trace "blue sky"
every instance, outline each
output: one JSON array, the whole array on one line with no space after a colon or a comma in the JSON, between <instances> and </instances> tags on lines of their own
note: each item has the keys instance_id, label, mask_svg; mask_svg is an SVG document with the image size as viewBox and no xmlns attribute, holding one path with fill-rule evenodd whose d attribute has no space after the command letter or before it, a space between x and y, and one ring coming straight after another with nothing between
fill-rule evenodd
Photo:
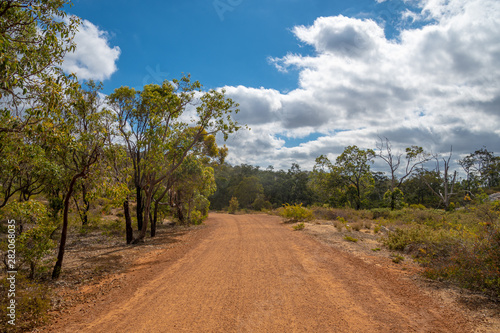
<instances>
[{"instance_id":1,"label":"blue sky","mask_svg":"<svg viewBox=\"0 0 500 333\"><path fill-rule=\"evenodd\" d=\"M456 160L484 146L491 151L500 153L500 2L496 0L364 0L357 1L297 0L258 1L254 0L121 1L76 0L68 12L84 19L76 39L78 52L67 56L63 69L76 73L81 78L103 80L106 95L122 84L140 89L145 84L181 77L182 73L189 73L207 88L225 88L228 96L240 104L239 122L248 124L252 131L240 131L226 143L230 149L229 162L287 169L295 162L305 169L311 169L317 156L324 154L333 160L348 145L375 149L379 137L389 137L396 151L418 144L431 153L446 154L452 145Z\"/></svg>"},{"instance_id":2,"label":"blue sky","mask_svg":"<svg viewBox=\"0 0 500 333\"><path fill-rule=\"evenodd\" d=\"M226 85L273 88L282 91L288 91L297 88L297 73L280 73L269 63L268 58L283 56L290 52L310 53L313 49L300 43L290 30L297 25L311 25L317 17L342 14L356 16L368 16L376 18L385 12L386 5L369 0L358 1L294 0L261 1L247 0L141 1L127 1L125 6L119 1L77 0L68 12L91 22L107 33L110 46L118 46L122 52L116 64L119 70L105 81L105 92L110 93L114 88L124 85L140 88L146 83L181 77L182 73L190 73L207 88L214 88Z\"/></svg>"}]
</instances>

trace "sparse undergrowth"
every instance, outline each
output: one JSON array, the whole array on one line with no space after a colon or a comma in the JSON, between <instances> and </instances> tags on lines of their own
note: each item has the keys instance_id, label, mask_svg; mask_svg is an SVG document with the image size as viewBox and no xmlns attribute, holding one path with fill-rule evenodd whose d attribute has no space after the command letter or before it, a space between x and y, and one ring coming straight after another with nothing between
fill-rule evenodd
<instances>
[{"instance_id":1,"label":"sparse undergrowth","mask_svg":"<svg viewBox=\"0 0 500 333\"><path fill-rule=\"evenodd\" d=\"M350 235L344 235L344 241L357 242L356 233L365 228L374 234L380 234L380 240L389 250L402 252L410 255L425 268L424 275L429 278L456 282L459 286L475 291L479 291L494 297L500 297L500 202L490 202L453 211L430 209L417 205L398 210L383 208L368 210L361 210L315 207L310 209L316 219L331 221L339 232L347 231ZM392 260L396 263L403 261L405 257L393 253ZM291 211L300 207L301 211L308 211L304 207L298 205L285 207ZM374 253L381 248L373 248ZM284 209L280 216L285 216Z\"/></svg>"}]
</instances>

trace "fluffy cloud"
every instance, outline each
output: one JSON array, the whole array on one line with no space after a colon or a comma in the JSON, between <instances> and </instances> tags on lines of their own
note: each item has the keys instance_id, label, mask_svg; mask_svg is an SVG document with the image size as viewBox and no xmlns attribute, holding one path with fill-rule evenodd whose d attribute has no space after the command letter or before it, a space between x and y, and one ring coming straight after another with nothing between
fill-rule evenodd
<instances>
[{"instance_id":1,"label":"fluffy cloud","mask_svg":"<svg viewBox=\"0 0 500 333\"><path fill-rule=\"evenodd\" d=\"M402 21L411 16L414 21L413 27L402 29L396 39L385 38L384 27L370 19L360 19L341 16L317 18L312 26L296 26L292 30L299 42L312 46L315 52L311 55L289 54L283 57L270 59L278 70L297 70L299 74L298 89L285 93L266 88L226 87L229 96L242 104L238 120L252 128L251 132L238 135L228 143L234 153L229 156L229 162L288 168L295 161L305 168L311 168L317 155L326 154L333 158L348 145L357 145L364 148L374 148L379 136L387 136L397 148L402 148L416 144L436 153L449 151L451 144L456 154L467 154L485 145L490 150L500 153L500 24L500 2L493 0L420 0L418 11L402 8L400 15ZM304 138L304 142L295 147L287 147L283 137ZM314 140L307 140L315 132Z\"/></svg>"},{"instance_id":2,"label":"fluffy cloud","mask_svg":"<svg viewBox=\"0 0 500 333\"><path fill-rule=\"evenodd\" d=\"M109 78L117 69L116 62L120 55L120 49L118 46L112 47L108 45L108 33L99 29L99 28L87 20L83 20L75 36L74 41L77 46L76 51L65 56L64 62L62 67L65 72L71 73L75 73L79 79L87 79L104 80Z\"/></svg>"}]
</instances>

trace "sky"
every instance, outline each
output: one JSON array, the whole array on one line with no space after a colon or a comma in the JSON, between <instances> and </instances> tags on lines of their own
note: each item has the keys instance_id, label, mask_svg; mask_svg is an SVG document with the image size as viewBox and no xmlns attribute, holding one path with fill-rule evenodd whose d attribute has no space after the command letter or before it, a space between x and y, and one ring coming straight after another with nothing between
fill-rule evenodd
<instances>
[{"instance_id":1,"label":"sky","mask_svg":"<svg viewBox=\"0 0 500 333\"><path fill-rule=\"evenodd\" d=\"M453 161L484 147L499 156L500 150L500 0L336 0L243 0L129 1L75 0L67 12L83 19L76 37L77 51L66 56L63 69L77 74L80 79L102 80L105 95L123 85L141 90L144 85L182 77L184 73L201 82L205 89L225 89L226 95L240 104L236 120L250 128L240 130L225 142L220 137L217 142L229 147L228 162L234 165L243 164L287 170L296 162L304 170L312 170L317 156L324 155L333 161L349 145L376 150L380 138L389 138L395 154L417 144L430 153L446 156L453 150ZM380 158L375 167L384 168Z\"/></svg>"}]
</instances>

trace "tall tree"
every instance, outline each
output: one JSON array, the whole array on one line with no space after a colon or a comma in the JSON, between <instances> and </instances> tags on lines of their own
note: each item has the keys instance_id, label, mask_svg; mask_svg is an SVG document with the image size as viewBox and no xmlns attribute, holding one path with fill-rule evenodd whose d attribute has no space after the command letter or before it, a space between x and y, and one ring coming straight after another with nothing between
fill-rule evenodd
<instances>
[{"instance_id":1,"label":"tall tree","mask_svg":"<svg viewBox=\"0 0 500 333\"><path fill-rule=\"evenodd\" d=\"M463 159L459 161L459 163L466 173L467 179L467 185L469 192L476 185L492 188L490 187L500 186L500 158L494 156L494 153L487 150L486 146L468 155Z\"/></svg>"},{"instance_id":2,"label":"tall tree","mask_svg":"<svg viewBox=\"0 0 500 333\"><path fill-rule=\"evenodd\" d=\"M54 126L58 130L49 137L48 147L56 160L63 165L65 174L65 185L63 222L57 260L51 277L56 280L60 275L64 256L67 237L69 206L77 181L90 175L92 166L97 163L103 149L107 137L105 123L103 119L108 113L105 109L101 108L102 104L99 95L100 85L90 81L85 89L81 87L75 90L69 97L67 106L58 118L54 119Z\"/></svg>"},{"instance_id":3,"label":"tall tree","mask_svg":"<svg viewBox=\"0 0 500 333\"><path fill-rule=\"evenodd\" d=\"M239 128L230 115L236 111L237 104L230 99L226 98L223 91L217 91L213 90L203 93L199 82L192 83L189 76L185 76L180 80L166 81L161 85L146 85L142 92L136 92L132 89L124 87L118 89L109 97L109 101L117 113L120 131L133 160L137 193L144 193L144 198L137 198L138 204L144 200L143 220L140 232L134 242L142 241L146 234L154 194L159 186L180 166L187 155L197 142L205 135L214 135L221 132L225 138ZM189 135L187 130L191 126L194 130Z\"/></svg>"},{"instance_id":4,"label":"tall tree","mask_svg":"<svg viewBox=\"0 0 500 333\"><path fill-rule=\"evenodd\" d=\"M379 152L377 156L381 158L389 167L391 175L391 192L397 187L400 187L404 180L415 172L419 166L420 166L431 160L431 155L424 152L423 148L414 145L405 149L405 156L406 162L402 162L403 153L399 152L393 153L392 144L388 138L383 138L379 137L380 142L377 143L377 148ZM403 163L404 165L404 170L400 170L399 175L399 180L397 173Z\"/></svg>"},{"instance_id":5,"label":"tall tree","mask_svg":"<svg viewBox=\"0 0 500 333\"><path fill-rule=\"evenodd\" d=\"M340 170L342 175L344 176L348 183L354 187L355 203L355 208L360 210L362 203L362 195L364 190L368 188L370 183L373 181L370 170L370 164L372 163L376 153L372 149L363 150L354 145L346 147L342 154L337 157L336 163Z\"/></svg>"},{"instance_id":6,"label":"tall tree","mask_svg":"<svg viewBox=\"0 0 500 333\"><path fill-rule=\"evenodd\" d=\"M457 175L457 171L453 171L453 176L450 175L450 164L453 150L451 146L450 153L447 159L443 158L443 169L442 173L439 158L435 155L436 163L436 173L438 177L440 184L440 189L436 191L427 180L426 178L422 178L428 187L434 195L438 197L446 210L449 210L451 197L455 194L454 191L456 180Z\"/></svg>"},{"instance_id":7,"label":"tall tree","mask_svg":"<svg viewBox=\"0 0 500 333\"><path fill-rule=\"evenodd\" d=\"M331 162L326 156L322 155L315 159L315 165L311 174L308 186L316 195L320 203L327 203L333 207L342 206L344 202L345 197L343 193L343 187L344 183L341 175L340 168L333 164Z\"/></svg>"}]
</instances>

